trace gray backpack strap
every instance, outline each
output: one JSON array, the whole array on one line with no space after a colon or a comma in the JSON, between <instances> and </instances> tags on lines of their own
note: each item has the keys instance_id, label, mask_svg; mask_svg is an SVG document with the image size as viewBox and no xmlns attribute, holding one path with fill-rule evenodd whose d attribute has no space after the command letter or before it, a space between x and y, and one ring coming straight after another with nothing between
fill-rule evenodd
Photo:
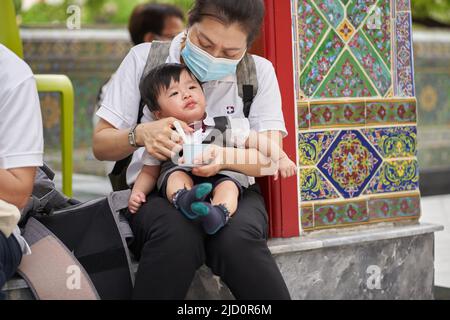
<instances>
[{"instance_id":1,"label":"gray backpack strap","mask_svg":"<svg viewBox=\"0 0 450 320\"><path fill-rule=\"evenodd\" d=\"M30 218L25 227L23 235L30 247L32 253L29 255L24 255L18 268L18 272L28 284L36 299L41 300L100 300L99 294L85 269L74 255L52 232L36 219Z\"/></svg>"},{"instance_id":2,"label":"gray backpack strap","mask_svg":"<svg viewBox=\"0 0 450 320\"><path fill-rule=\"evenodd\" d=\"M148 74L150 70L160 65L165 63L169 55L169 51L171 43L170 41L152 41L146 64L142 76L141 80Z\"/></svg>"},{"instance_id":3,"label":"gray backpack strap","mask_svg":"<svg viewBox=\"0 0 450 320\"><path fill-rule=\"evenodd\" d=\"M245 117L248 117L250 112L250 108L254 98L256 96L258 89L258 83L257 78L256 67L254 59L251 54L246 54L238 65L236 73L237 77L238 91L239 96L242 98L244 105L244 113Z\"/></svg>"}]
</instances>

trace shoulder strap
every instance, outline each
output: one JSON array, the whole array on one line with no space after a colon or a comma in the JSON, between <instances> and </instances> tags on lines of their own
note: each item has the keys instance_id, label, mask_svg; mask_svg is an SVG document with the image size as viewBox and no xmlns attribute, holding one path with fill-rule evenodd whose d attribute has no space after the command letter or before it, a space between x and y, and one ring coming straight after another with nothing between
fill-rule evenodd
<instances>
[{"instance_id":1,"label":"shoulder strap","mask_svg":"<svg viewBox=\"0 0 450 320\"><path fill-rule=\"evenodd\" d=\"M171 43L170 41L152 41L151 45L147 59L141 78L139 86L141 85L142 81L145 77L151 70L157 66L165 63L169 54L170 47ZM145 104L142 99L140 101L138 114L137 123L140 124L142 119L143 114L143 110L145 106Z\"/></svg>"},{"instance_id":2,"label":"shoulder strap","mask_svg":"<svg viewBox=\"0 0 450 320\"><path fill-rule=\"evenodd\" d=\"M139 86L141 85L142 80L148 73L152 69L157 66L165 63L169 55L169 51L171 43L170 41L152 41L147 59L140 81ZM125 177L127 168L130 163L132 158L132 154L127 157L123 159L116 162L113 169L109 175L110 180L114 191L124 190L128 188ZM137 124L140 124L142 120L145 104L141 97L139 104L138 115L137 120Z\"/></svg>"},{"instance_id":3,"label":"shoulder strap","mask_svg":"<svg viewBox=\"0 0 450 320\"><path fill-rule=\"evenodd\" d=\"M149 71L157 66L165 63L169 55L169 51L171 43L170 41L152 41L146 64L142 75L141 80L147 75Z\"/></svg>"},{"instance_id":4,"label":"shoulder strap","mask_svg":"<svg viewBox=\"0 0 450 320\"><path fill-rule=\"evenodd\" d=\"M220 116L218 117L214 117L213 119L215 124L214 125L214 130L204 139L202 143L205 144L211 144L215 142L217 142L217 138L221 138L221 144L224 145L227 140L226 134L228 133L225 131L231 127L228 116Z\"/></svg>"},{"instance_id":5,"label":"shoulder strap","mask_svg":"<svg viewBox=\"0 0 450 320\"><path fill-rule=\"evenodd\" d=\"M251 54L246 54L239 64L237 68L237 73L238 95L242 98L244 106L244 113L245 117L249 116L251 105L255 96L256 96L258 89L258 83L257 78L256 67L254 59Z\"/></svg>"}]
</instances>

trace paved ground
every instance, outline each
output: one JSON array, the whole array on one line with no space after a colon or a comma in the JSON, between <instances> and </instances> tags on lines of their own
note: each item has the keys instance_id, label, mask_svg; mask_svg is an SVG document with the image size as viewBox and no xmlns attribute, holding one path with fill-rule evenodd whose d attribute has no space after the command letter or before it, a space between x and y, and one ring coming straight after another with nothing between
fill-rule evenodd
<instances>
[{"instance_id":1,"label":"paved ground","mask_svg":"<svg viewBox=\"0 0 450 320\"><path fill-rule=\"evenodd\" d=\"M422 217L420 221L444 225L445 230L435 234L435 286L450 288L450 195L426 197L422 198ZM95 176L75 174L73 183L74 189L74 198L84 201L107 195L111 190L109 182L107 178ZM60 174L57 174L55 181L59 187L61 184Z\"/></svg>"}]
</instances>

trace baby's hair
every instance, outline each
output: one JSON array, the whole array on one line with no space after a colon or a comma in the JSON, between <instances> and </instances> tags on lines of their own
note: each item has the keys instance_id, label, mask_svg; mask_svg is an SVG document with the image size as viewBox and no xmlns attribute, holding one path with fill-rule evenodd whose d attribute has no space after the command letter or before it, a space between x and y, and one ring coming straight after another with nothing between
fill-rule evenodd
<instances>
[{"instance_id":1,"label":"baby's hair","mask_svg":"<svg viewBox=\"0 0 450 320\"><path fill-rule=\"evenodd\" d=\"M139 87L142 100L147 106L151 112L159 111L160 107L158 103L158 98L163 90L167 90L169 88L172 81L179 82L181 73L184 71L188 72L191 78L198 82L196 78L185 65L180 64L176 63L167 63L158 66L150 70L148 74L144 78Z\"/></svg>"}]
</instances>

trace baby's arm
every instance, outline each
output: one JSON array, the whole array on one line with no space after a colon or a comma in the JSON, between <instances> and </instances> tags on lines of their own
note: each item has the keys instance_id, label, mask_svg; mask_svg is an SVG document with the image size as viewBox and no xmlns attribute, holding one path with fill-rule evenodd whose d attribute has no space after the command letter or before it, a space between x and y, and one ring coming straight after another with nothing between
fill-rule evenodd
<instances>
[{"instance_id":1,"label":"baby's arm","mask_svg":"<svg viewBox=\"0 0 450 320\"><path fill-rule=\"evenodd\" d=\"M140 207L146 200L146 196L152 191L156 184L160 171L160 165L154 165L150 166L148 165L144 165L136 180L134 185L132 191L129 201L129 211L132 213L136 213Z\"/></svg>"},{"instance_id":2,"label":"baby's arm","mask_svg":"<svg viewBox=\"0 0 450 320\"><path fill-rule=\"evenodd\" d=\"M272 162L276 164L278 168L274 175L276 181L280 173L283 178L289 177L295 174L296 170L296 166L294 162L290 160L286 153L282 149L279 144L269 137L266 132L259 133L255 131L251 130L245 144L245 148L251 148L256 149L264 155L269 158L270 158Z\"/></svg>"}]
</instances>

